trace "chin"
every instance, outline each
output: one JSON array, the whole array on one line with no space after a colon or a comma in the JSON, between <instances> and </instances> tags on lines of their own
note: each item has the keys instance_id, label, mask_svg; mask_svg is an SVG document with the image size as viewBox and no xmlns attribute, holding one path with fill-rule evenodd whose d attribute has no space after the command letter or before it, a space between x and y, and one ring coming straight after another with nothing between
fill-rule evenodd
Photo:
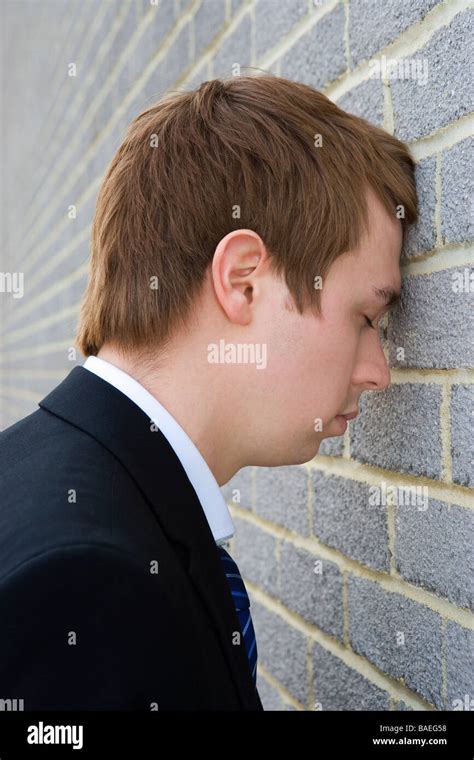
<instances>
[{"instance_id":1,"label":"chin","mask_svg":"<svg viewBox=\"0 0 474 760\"><path fill-rule=\"evenodd\" d=\"M304 464L311 461L318 453L319 451L321 441L319 440L316 442L313 440L310 445L309 445L302 451L300 456L298 457L297 461L292 462L292 464Z\"/></svg>"}]
</instances>

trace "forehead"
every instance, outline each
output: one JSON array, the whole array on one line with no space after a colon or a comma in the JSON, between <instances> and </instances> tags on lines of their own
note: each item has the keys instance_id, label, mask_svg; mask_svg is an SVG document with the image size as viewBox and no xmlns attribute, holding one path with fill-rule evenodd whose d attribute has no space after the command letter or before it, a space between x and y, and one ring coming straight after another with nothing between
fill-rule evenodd
<instances>
[{"instance_id":1,"label":"forehead","mask_svg":"<svg viewBox=\"0 0 474 760\"><path fill-rule=\"evenodd\" d=\"M369 190L368 198L369 231L364 237L364 244L361 246L363 250L368 248L370 249L375 246L393 257L400 256L402 240L402 226L400 220L396 217L394 208L393 214L389 212L375 194Z\"/></svg>"},{"instance_id":2,"label":"forehead","mask_svg":"<svg viewBox=\"0 0 474 760\"><path fill-rule=\"evenodd\" d=\"M400 272L400 258L403 239L401 221L396 218L395 214L391 215L371 191L368 197L368 206L369 226L368 233L364 232L359 244L356 249L341 257L345 275L354 278L353 282L372 290L372 287L385 287L389 286L399 291L401 279Z\"/></svg>"}]
</instances>

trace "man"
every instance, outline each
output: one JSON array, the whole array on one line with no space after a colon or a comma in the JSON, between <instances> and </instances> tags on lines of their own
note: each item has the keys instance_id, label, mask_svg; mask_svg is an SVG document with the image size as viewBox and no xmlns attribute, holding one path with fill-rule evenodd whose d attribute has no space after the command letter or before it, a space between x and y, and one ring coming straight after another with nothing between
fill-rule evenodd
<instances>
[{"instance_id":1,"label":"man","mask_svg":"<svg viewBox=\"0 0 474 760\"><path fill-rule=\"evenodd\" d=\"M93 226L90 277L80 315L77 342L87 360L40 402L39 409L1 434L0 698L24 698L25 709L263 710L256 686L257 648L246 588L234 561L222 544L233 535L233 522L219 489L242 467L305 463L317 454L322 439L342 434L364 391L386 389L390 375L380 342L378 322L400 294L399 262L405 231L418 217L412 160L405 146L387 133L345 112L312 88L274 76L205 82L197 91L178 93L135 118L106 175L98 200Z\"/></svg>"}]
</instances>

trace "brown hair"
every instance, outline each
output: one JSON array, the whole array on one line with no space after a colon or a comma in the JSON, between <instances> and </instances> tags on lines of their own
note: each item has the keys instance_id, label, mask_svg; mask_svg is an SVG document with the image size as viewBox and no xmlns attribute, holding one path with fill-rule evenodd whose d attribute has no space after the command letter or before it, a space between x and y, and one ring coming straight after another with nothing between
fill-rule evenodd
<instances>
[{"instance_id":1,"label":"brown hair","mask_svg":"<svg viewBox=\"0 0 474 760\"><path fill-rule=\"evenodd\" d=\"M99 192L92 228L90 274L80 314L76 341L84 355L96 355L105 341L113 341L122 351L166 344L175 329L186 326L218 242L232 230L244 228L258 232L268 250L272 272L283 276L300 314L308 307L319 311L321 290L314 288L314 276L324 277L336 257L358 245L364 229L368 230L367 190L370 186L391 215L403 206L404 218L400 219L405 237L406 226L416 221L418 213L413 160L406 146L387 132L339 108L323 94L306 85L271 75L205 81L197 90L174 93L136 116L112 161Z\"/></svg>"}]
</instances>

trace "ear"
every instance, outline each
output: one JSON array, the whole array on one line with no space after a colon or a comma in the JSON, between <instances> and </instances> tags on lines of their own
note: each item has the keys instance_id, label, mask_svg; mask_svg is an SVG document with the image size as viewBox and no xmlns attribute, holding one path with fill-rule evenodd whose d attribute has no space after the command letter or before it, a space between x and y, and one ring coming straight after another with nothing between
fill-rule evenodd
<instances>
[{"instance_id":1,"label":"ear","mask_svg":"<svg viewBox=\"0 0 474 760\"><path fill-rule=\"evenodd\" d=\"M230 321L236 324L246 325L251 321L255 290L258 286L258 279L262 272L264 264L268 261L268 254L264 244L259 235L251 230L236 230L225 236L219 243L215 251L211 268L211 274L217 299Z\"/></svg>"}]
</instances>

